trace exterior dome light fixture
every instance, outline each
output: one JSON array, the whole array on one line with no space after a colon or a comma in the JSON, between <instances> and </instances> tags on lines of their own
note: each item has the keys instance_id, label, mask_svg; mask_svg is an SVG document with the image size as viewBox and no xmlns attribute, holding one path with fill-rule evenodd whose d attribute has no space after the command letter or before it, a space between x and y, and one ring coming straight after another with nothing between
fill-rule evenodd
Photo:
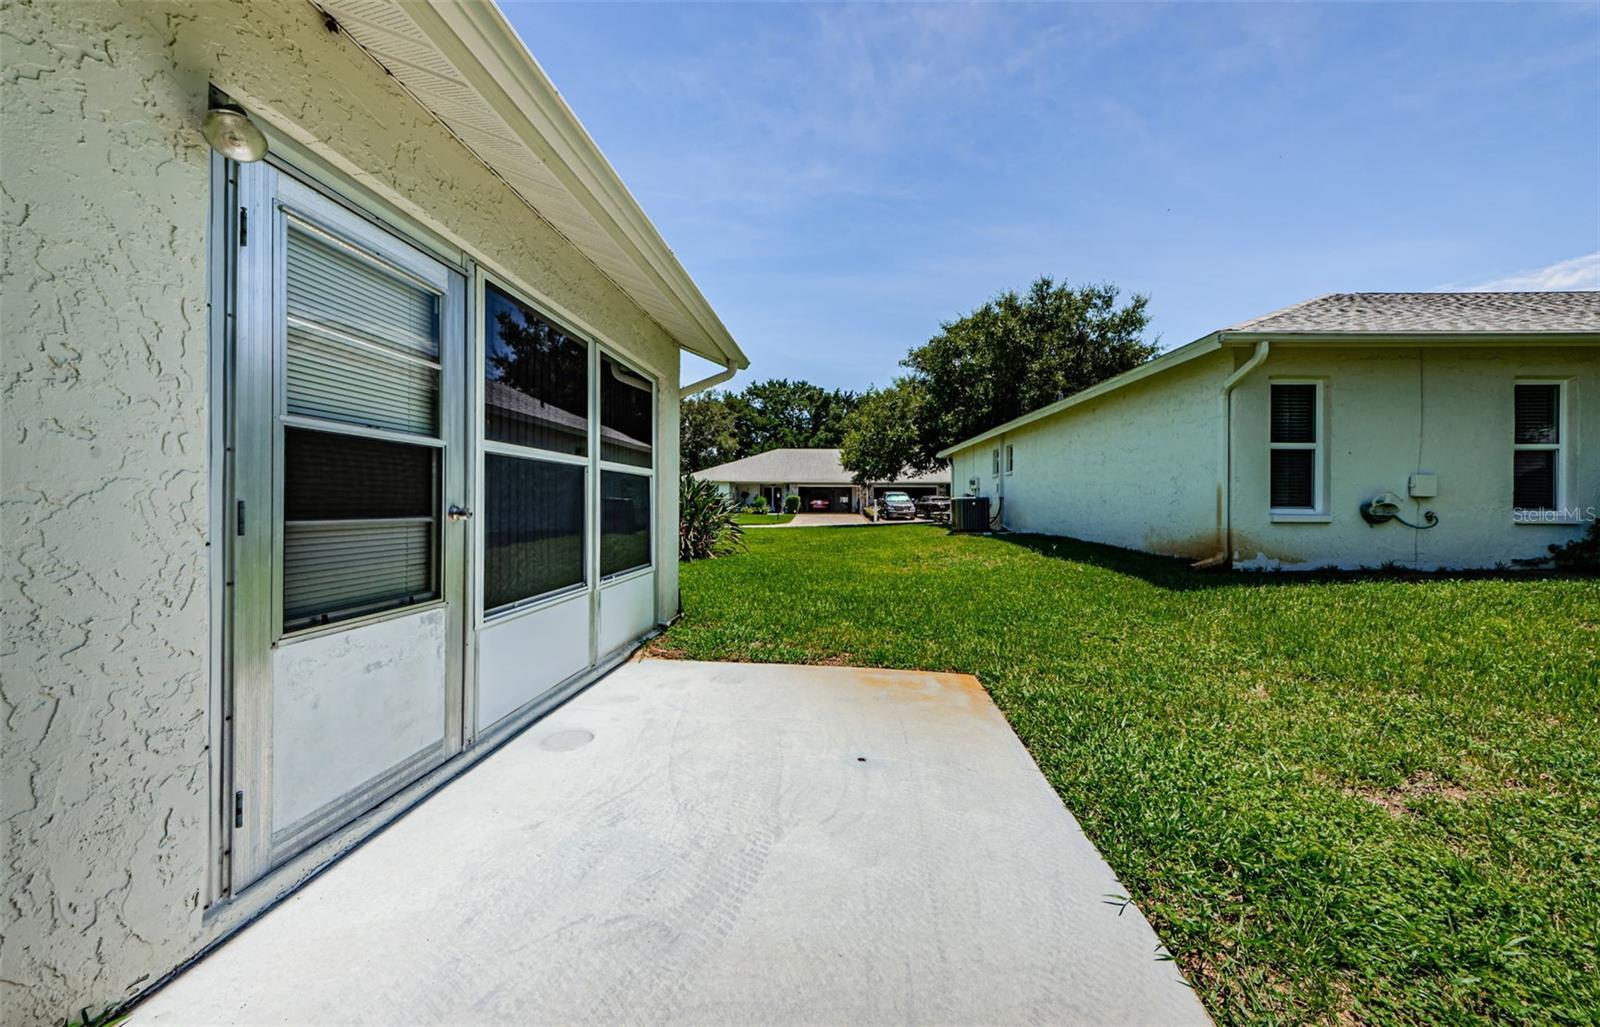
<instances>
[{"instance_id":1,"label":"exterior dome light fixture","mask_svg":"<svg viewBox=\"0 0 1600 1027\"><path fill-rule=\"evenodd\" d=\"M211 107L204 116L203 135L212 148L229 159L242 163L260 161L268 152L268 142L265 136L242 109L236 106L225 105Z\"/></svg>"}]
</instances>

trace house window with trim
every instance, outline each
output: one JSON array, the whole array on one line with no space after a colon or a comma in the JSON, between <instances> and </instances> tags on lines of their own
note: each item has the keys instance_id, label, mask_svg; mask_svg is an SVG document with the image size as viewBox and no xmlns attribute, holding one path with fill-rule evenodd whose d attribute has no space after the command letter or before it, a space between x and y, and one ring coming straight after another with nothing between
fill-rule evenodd
<instances>
[{"instance_id":1,"label":"house window with trim","mask_svg":"<svg viewBox=\"0 0 1600 1027\"><path fill-rule=\"evenodd\" d=\"M1274 382L1271 387L1270 442L1270 506L1273 512L1294 513L1320 512L1322 508L1323 454L1321 432L1322 386L1314 382Z\"/></svg>"},{"instance_id":2,"label":"house window with trim","mask_svg":"<svg viewBox=\"0 0 1600 1027\"><path fill-rule=\"evenodd\" d=\"M992 477L999 477L1001 473L1001 449L997 447L992 450Z\"/></svg>"},{"instance_id":3,"label":"house window with trim","mask_svg":"<svg viewBox=\"0 0 1600 1027\"><path fill-rule=\"evenodd\" d=\"M1009 444L1005 446L1005 473L1008 475L1012 474L1014 469L1014 447Z\"/></svg>"},{"instance_id":4,"label":"house window with trim","mask_svg":"<svg viewBox=\"0 0 1600 1027\"><path fill-rule=\"evenodd\" d=\"M1535 383L1517 383L1514 388L1513 489L1513 507L1519 511L1550 511L1560 508L1563 443L1561 427L1563 388L1561 383L1539 382Z\"/></svg>"}]
</instances>

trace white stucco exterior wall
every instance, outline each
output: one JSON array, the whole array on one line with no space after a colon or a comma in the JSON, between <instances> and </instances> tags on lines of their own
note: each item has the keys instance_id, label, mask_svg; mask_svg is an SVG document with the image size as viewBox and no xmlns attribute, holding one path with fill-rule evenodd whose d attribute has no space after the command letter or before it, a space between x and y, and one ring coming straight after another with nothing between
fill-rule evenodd
<instances>
[{"instance_id":1,"label":"white stucco exterior wall","mask_svg":"<svg viewBox=\"0 0 1600 1027\"><path fill-rule=\"evenodd\" d=\"M1217 351L952 455L952 493L967 494L970 478L979 480L979 495L990 497L991 510L1009 530L1069 536L1126 548L1201 558L1214 552L1217 500L1218 388L1233 366L1228 352ZM1004 449L1013 446L1013 473L1004 473ZM994 475L992 450L1001 450L1001 474Z\"/></svg>"},{"instance_id":2,"label":"white stucco exterior wall","mask_svg":"<svg viewBox=\"0 0 1600 1027\"><path fill-rule=\"evenodd\" d=\"M7 894L0 951L0 1020L7 1024L51 1023L120 1002L155 981L195 950L208 872L210 649L208 546L209 441L207 240L209 151L198 132L209 80L377 198L540 298L658 377L658 614L676 611L677 349L665 333L341 34L330 33L309 3L219 0L188 4L8 1L3 8L3 280L4 647L3 706Z\"/></svg>"},{"instance_id":3,"label":"white stucco exterior wall","mask_svg":"<svg viewBox=\"0 0 1600 1027\"><path fill-rule=\"evenodd\" d=\"M1398 343L1358 347L1320 347L1282 343L1233 391L1231 514L1234 565L1239 568L1348 569L1394 565L1417 569L1490 568L1548 556L1548 546L1579 537L1600 502L1600 346L1421 347ZM974 477L1010 530L1061 535L1193 560L1218 552L1219 393L1224 380L1250 354L1247 346L1214 352L953 454L954 493L965 494ZM1277 378L1325 383L1326 522L1274 520L1268 506L1270 384ZM1512 517L1512 390L1518 379L1561 379L1567 386L1566 523L1519 523ZM1437 512L1439 526L1421 532L1393 523L1372 528L1359 516L1360 503L1385 490L1406 498L1409 474L1419 471L1439 475L1438 497L1402 503L1406 518L1421 524L1425 508ZM992 450L1013 446L1014 472L994 475Z\"/></svg>"},{"instance_id":4,"label":"white stucco exterior wall","mask_svg":"<svg viewBox=\"0 0 1600 1027\"><path fill-rule=\"evenodd\" d=\"M1520 379L1568 379L1567 506L1592 511L1600 501L1600 352L1596 346L1439 348L1398 345L1354 348L1275 347L1268 361L1234 391L1233 554L1236 566L1247 568L1377 567L1390 564L1416 569L1487 568L1548 556L1547 547L1582 535L1584 523L1517 523L1512 516L1512 456L1514 385ZM1324 383L1328 523L1273 522L1268 505L1269 461L1267 439L1271 382L1276 379L1312 379ZM1359 516L1359 504L1386 490L1400 496L1404 518L1422 524L1422 511L1431 509L1440 517L1437 527L1419 531L1394 523L1371 527ZM1414 500L1407 498L1408 476L1417 471L1438 474L1438 497Z\"/></svg>"}]
</instances>

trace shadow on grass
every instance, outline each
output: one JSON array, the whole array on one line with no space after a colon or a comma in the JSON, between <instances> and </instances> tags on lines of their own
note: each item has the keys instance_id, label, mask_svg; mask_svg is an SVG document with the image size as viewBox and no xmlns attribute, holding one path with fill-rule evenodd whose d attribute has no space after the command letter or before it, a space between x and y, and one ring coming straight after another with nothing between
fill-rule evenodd
<instances>
[{"instance_id":1,"label":"shadow on grass","mask_svg":"<svg viewBox=\"0 0 1600 1027\"><path fill-rule=\"evenodd\" d=\"M1547 569L1422 571L1399 568L1377 568L1349 571L1334 569L1267 571L1236 571L1224 568L1195 570L1190 559L1157 555L1068 537L1005 532L984 536L1050 558L1087 564L1137 578L1172 592L1238 587L1294 587L1332 583L1412 583L1442 581L1487 580L1522 581L1552 579L1589 579L1593 576Z\"/></svg>"}]
</instances>

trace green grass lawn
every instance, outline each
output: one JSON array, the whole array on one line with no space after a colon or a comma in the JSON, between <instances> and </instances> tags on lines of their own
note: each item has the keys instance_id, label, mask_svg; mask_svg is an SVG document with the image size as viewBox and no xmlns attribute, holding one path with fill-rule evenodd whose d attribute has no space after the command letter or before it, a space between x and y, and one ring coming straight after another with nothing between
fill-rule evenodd
<instances>
[{"instance_id":1,"label":"green grass lawn","mask_svg":"<svg viewBox=\"0 0 1600 1027\"><path fill-rule=\"evenodd\" d=\"M872 530L805 529L748 535L747 553L682 567L684 617L654 645L660 655L713 660L820 662L972 672L982 680L1038 763L1158 931L1219 1023L1600 1023L1600 580L1565 578L1325 578L1191 573L1182 563L1052 538L953 536L931 525Z\"/></svg>"},{"instance_id":2,"label":"green grass lawn","mask_svg":"<svg viewBox=\"0 0 1600 1027\"><path fill-rule=\"evenodd\" d=\"M785 524L793 520L795 514L781 513L758 514L748 513L740 513L735 515L735 521L742 525L762 525Z\"/></svg>"}]
</instances>

